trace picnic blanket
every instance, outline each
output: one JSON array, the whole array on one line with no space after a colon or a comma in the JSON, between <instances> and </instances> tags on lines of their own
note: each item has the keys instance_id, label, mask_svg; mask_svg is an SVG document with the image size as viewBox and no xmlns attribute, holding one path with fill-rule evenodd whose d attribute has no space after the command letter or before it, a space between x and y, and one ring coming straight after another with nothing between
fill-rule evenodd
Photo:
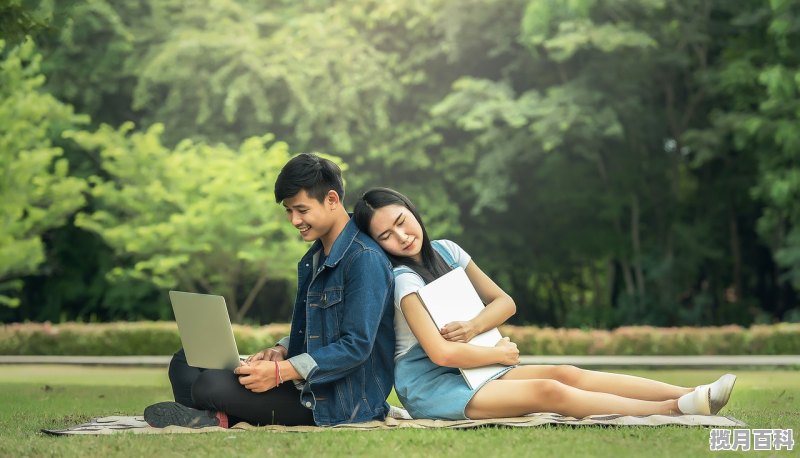
<instances>
[{"instance_id":1,"label":"picnic blanket","mask_svg":"<svg viewBox=\"0 0 800 458\"><path fill-rule=\"evenodd\" d=\"M658 426L671 425L727 427L743 427L745 423L732 417L720 416L686 415L677 416L657 415L643 416L599 415L591 416L580 419L549 413L535 413L523 417L503 418L484 420L461 420L453 421L418 419L402 419L387 417L385 421L376 421L354 424L347 424L330 427L268 425L270 426L254 426L247 423L239 423L228 429L219 427L191 428L172 426L164 428L153 428L147 424L142 416L111 416L95 418L88 422L63 429L41 429L45 433L55 435L101 435L121 433L151 434L200 433L254 431L285 432L312 432L338 430L354 430L365 431L410 428L424 429L439 428L465 429L491 426L514 427L530 427L548 425L560 425L583 426L591 425L620 426Z\"/></svg>"}]
</instances>

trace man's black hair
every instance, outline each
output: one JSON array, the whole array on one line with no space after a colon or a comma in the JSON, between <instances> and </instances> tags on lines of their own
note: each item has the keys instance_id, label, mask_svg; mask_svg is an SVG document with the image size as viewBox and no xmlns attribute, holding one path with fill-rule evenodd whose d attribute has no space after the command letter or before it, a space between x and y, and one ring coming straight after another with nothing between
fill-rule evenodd
<instances>
[{"instance_id":1,"label":"man's black hair","mask_svg":"<svg viewBox=\"0 0 800 458\"><path fill-rule=\"evenodd\" d=\"M309 196L323 203L328 191L333 190L337 192L341 201L344 201L344 188L340 168L333 162L311 153L302 153L288 161L283 167L276 180L274 189L275 199L279 203L298 194L301 190L305 190Z\"/></svg>"}]
</instances>

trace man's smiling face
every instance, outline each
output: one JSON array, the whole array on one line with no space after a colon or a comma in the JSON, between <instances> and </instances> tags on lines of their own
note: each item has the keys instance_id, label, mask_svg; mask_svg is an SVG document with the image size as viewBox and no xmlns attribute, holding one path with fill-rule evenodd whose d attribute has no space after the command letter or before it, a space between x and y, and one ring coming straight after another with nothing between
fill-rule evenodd
<instances>
[{"instance_id":1,"label":"man's smiling face","mask_svg":"<svg viewBox=\"0 0 800 458\"><path fill-rule=\"evenodd\" d=\"M284 207L288 218L292 225L299 230L302 238L306 241L313 241L317 239L323 239L331 229L335 222L334 212L329 208L328 201L331 198L328 196L321 202L310 196L305 190L301 190L299 193L282 201Z\"/></svg>"}]
</instances>

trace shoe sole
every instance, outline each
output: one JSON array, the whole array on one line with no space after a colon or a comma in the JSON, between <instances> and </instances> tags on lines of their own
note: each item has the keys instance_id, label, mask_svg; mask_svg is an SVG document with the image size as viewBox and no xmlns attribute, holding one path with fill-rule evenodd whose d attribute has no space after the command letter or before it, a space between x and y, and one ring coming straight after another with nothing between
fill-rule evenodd
<instances>
[{"instance_id":1,"label":"shoe sole","mask_svg":"<svg viewBox=\"0 0 800 458\"><path fill-rule=\"evenodd\" d=\"M711 391L710 387L704 387L707 391L707 402L703 407L701 414L702 415L712 415L711 411L712 409ZM708 408L706 411L706 407Z\"/></svg>"},{"instance_id":2,"label":"shoe sole","mask_svg":"<svg viewBox=\"0 0 800 458\"><path fill-rule=\"evenodd\" d=\"M174 402L162 402L147 407L144 412L144 419L151 427L162 428L168 426L178 426L192 428L200 428L212 426L219 426L219 422L214 414L210 412L190 408Z\"/></svg>"},{"instance_id":3,"label":"shoe sole","mask_svg":"<svg viewBox=\"0 0 800 458\"><path fill-rule=\"evenodd\" d=\"M712 415L715 415L727 404L736 381L736 376L732 374L726 374L719 379L723 381L723 388L719 394L719 398L712 398L709 391L709 402Z\"/></svg>"}]
</instances>

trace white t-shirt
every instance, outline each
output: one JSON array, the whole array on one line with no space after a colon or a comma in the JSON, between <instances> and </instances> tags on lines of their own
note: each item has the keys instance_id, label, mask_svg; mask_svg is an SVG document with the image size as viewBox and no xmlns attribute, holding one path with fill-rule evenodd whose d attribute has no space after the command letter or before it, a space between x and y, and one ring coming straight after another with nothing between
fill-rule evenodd
<instances>
[{"instance_id":1,"label":"white t-shirt","mask_svg":"<svg viewBox=\"0 0 800 458\"><path fill-rule=\"evenodd\" d=\"M396 342L395 349L395 360L404 354L415 345L418 341L410 329L400 307L401 300L406 296L415 292L425 285L425 283L421 276L413 272L401 273L395 277L394 296L395 311L394 324ZM459 245L449 240L438 240L444 247L459 266L465 269L469 263L471 259L470 255L463 250Z\"/></svg>"}]
</instances>

